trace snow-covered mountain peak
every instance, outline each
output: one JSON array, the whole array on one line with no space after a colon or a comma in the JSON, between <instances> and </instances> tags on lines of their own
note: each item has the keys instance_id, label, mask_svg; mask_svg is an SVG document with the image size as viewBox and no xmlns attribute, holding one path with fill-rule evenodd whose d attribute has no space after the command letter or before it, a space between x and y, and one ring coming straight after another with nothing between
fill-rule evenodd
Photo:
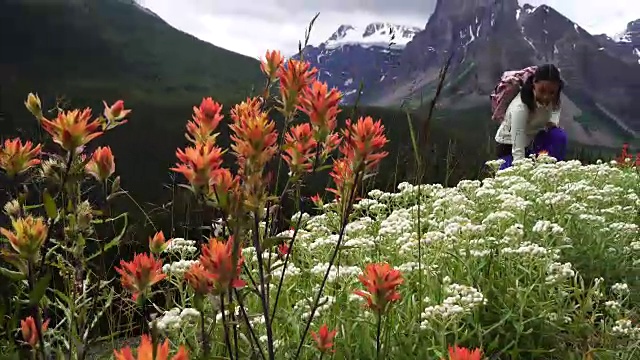
<instances>
[{"instance_id":1,"label":"snow-covered mountain peak","mask_svg":"<svg viewBox=\"0 0 640 360\"><path fill-rule=\"evenodd\" d=\"M345 45L357 45L367 47L404 48L406 45L421 29L417 27L399 25L380 22L376 22L368 25L362 30L350 25L341 25L324 44L325 48L331 49L341 47Z\"/></svg>"},{"instance_id":2,"label":"snow-covered mountain peak","mask_svg":"<svg viewBox=\"0 0 640 360\"><path fill-rule=\"evenodd\" d=\"M631 34L627 31L626 30L615 34L612 36L612 40L618 43L630 43L632 42L631 38Z\"/></svg>"}]
</instances>

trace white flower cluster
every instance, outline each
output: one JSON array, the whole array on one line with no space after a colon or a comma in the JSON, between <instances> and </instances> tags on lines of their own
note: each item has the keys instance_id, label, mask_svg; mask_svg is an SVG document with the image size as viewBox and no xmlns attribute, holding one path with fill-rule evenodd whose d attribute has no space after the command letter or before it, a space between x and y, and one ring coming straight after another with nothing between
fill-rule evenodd
<instances>
[{"instance_id":1,"label":"white flower cluster","mask_svg":"<svg viewBox=\"0 0 640 360\"><path fill-rule=\"evenodd\" d=\"M285 262L281 260L276 260L271 266L270 272L275 275L271 277L271 282L279 282L280 277L282 274L284 263ZM294 265L291 259L289 259L284 275L284 281L291 277L296 276L300 274L301 270Z\"/></svg>"},{"instance_id":2,"label":"white flower cluster","mask_svg":"<svg viewBox=\"0 0 640 360\"><path fill-rule=\"evenodd\" d=\"M357 266L334 265L332 266L327 279L328 282L334 282L339 278L354 277L362 273L362 268ZM310 270L311 273L317 276L324 276L330 263L319 263L312 267Z\"/></svg>"},{"instance_id":3,"label":"white flower cluster","mask_svg":"<svg viewBox=\"0 0 640 360\"><path fill-rule=\"evenodd\" d=\"M549 250L546 248L530 242L525 242L521 244L516 248L506 247L500 251L504 254L514 254L522 256L545 256L549 254Z\"/></svg>"},{"instance_id":4,"label":"white flower cluster","mask_svg":"<svg viewBox=\"0 0 640 360\"><path fill-rule=\"evenodd\" d=\"M309 298L298 301L293 308L294 312L302 312L300 318L305 321L311 316L311 306L315 298ZM330 309L330 308L336 301L335 297L326 295L320 299L319 305L314 315L314 320L317 319L320 314ZM317 288L315 291L317 292Z\"/></svg>"},{"instance_id":5,"label":"white flower cluster","mask_svg":"<svg viewBox=\"0 0 640 360\"><path fill-rule=\"evenodd\" d=\"M553 262L547 269L547 276L545 280L547 284L552 284L559 283L567 279L573 278L575 276L575 272L571 263L565 263Z\"/></svg>"},{"instance_id":6,"label":"white flower cluster","mask_svg":"<svg viewBox=\"0 0 640 360\"><path fill-rule=\"evenodd\" d=\"M181 258L185 256L190 256L196 253L198 249L195 245L197 243L193 240L187 240L183 238L172 238L164 251L168 253L176 254L181 256Z\"/></svg>"},{"instance_id":7,"label":"white flower cluster","mask_svg":"<svg viewBox=\"0 0 640 360\"><path fill-rule=\"evenodd\" d=\"M538 233L546 234L547 233L554 235L559 235L564 233L564 229L560 226L557 224L544 220L540 220L536 222L536 223L533 227L532 231Z\"/></svg>"},{"instance_id":8,"label":"white flower cluster","mask_svg":"<svg viewBox=\"0 0 640 360\"><path fill-rule=\"evenodd\" d=\"M423 310L421 317L423 320L420 326L423 329L429 328L431 321L435 320L439 321L448 320L453 317L466 315L472 313L474 309L481 305L486 304L486 300L483 294L473 287L453 283L445 287L445 292L449 295L441 304L429 306Z\"/></svg>"},{"instance_id":9,"label":"white flower cluster","mask_svg":"<svg viewBox=\"0 0 640 360\"><path fill-rule=\"evenodd\" d=\"M165 273L171 276L182 277L186 271L188 271L190 267L199 261L193 260L180 260L172 263L163 265L162 270Z\"/></svg>"},{"instance_id":10,"label":"white flower cluster","mask_svg":"<svg viewBox=\"0 0 640 360\"><path fill-rule=\"evenodd\" d=\"M198 310L191 308L186 308L182 309L178 308L172 308L164 313L161 317L154 320L156 326L158 330L163 331L171 331L179 329L187 324L194 324L195 327L195 321L200 317L200 313Z\"/></svg>"},{"instance_id":11,"label":"white flower cluster","mask_svg":"<svg viewBox=\"0 0 640 360\"><path fill-rule=\"evenodd\" d=\"M630 290L628 284L624 283L615 283L611 288L612 292L617 295L625 295L629 294Z\"/></svg>"},{"instance_id":12,"label":"white flower cluster","mask_svg":"<svg viewBox=\"0 0 640 360\"><path fill-rule=\"evenodd\" d=\"M630 320L626 319L617 320L611 330L611 334L617 336L622 336L629 337L633 339L640 339L640 327L634 326Z\"/></svg>"}]
</instances>

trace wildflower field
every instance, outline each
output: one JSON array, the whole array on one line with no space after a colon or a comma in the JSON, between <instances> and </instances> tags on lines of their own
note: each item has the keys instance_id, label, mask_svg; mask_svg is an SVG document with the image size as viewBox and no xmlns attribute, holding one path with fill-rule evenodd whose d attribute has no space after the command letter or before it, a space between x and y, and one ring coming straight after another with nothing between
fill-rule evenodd
<instances>
[{"instance_id":1,"label":"wildflower field","mask_svg":"<svg viewBox=\"0 0 640 360\"><path fill-rule=\"evenodd\" d=\"M144 253L121 253L115 268L104 260L118 248L128 226L127 213L113 215L109 203L126 193L116 172L114 156L108 146L88 150L93 140L107 131L120 131L130 112L121 101L105 106L103 114L95 117L90 110L59 110L54 119L45 117L39 97L30 93L25 104L53 141L52 152L24 139L6 139L0 149L0 166L12 199L2 208L10 226L0 229L2 244L2 281L10 283L9 299L0 310L0 352L9 359L456 359L640 359L639 290L640 240L640 167L626 149L620 159L588 165L575 161L559 162L543 154L515 163L511 169L497 171L499 162L487 162L493 174L481 181L464 180L454 187L401 183L391 194L363 186L386 154L385 126L370 117L348 120L344 129L335 128L341 93L316 79L316 71L303 61L285 60L278 51L270 51L261 65L267 82L262 97L250 98L231 109L228 121L218 103L207 97L196 107L184 133L190 145L176 151L177 163L171 170L184 177L183 190L214 217L201 219L200 235L191 239L167 237L162 230L149 234ZM328 170L332 181L326 193L313 196L313 213L300 211L304 182L313 173ZM218 128L228 123L232 145L224 150L217 145ZM284 115L286 128L279 130L269 116L272 110ZM293 199L293 216L282 221L284 199ZM287 179L278 178L271 169L289 168ZM122 335L120 328L136 329Z\"/></svg>"}]
</instances>

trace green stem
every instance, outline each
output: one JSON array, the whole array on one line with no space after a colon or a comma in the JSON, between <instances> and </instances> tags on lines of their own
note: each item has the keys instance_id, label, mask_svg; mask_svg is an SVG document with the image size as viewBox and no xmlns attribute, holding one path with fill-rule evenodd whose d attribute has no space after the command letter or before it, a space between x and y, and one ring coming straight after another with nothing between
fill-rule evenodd
<instances>
[{"instance_id":1,"label":"green stem","mask_svg":"<svg viewBox=\"0 0 640 360\"><path fill-rule=\"evenodd\" d=\"M222 324L223 328L225 345L226 345L228 354L230 359L233 359L233 354L231 346L230 338L229 333L227 326L227 322L225 313L226 311L225 307L224 294L220 294L219 299L220 299L220 303L222 319Z\"/></svg>"},{"instance_id":2,"label":"green stem","mask_svg":"<svg viewBox=\"0 0 640 360\"><path fill-rule=\"evenodd\" d=\"M203 348L204 358L205 359L207 359L209 355L210 351L209 341L205 327L205 320L204 309L200 309L200 316L201 338Z\"/></svg>"},{"instance_id":3,"label":"green stem","mask_svg":"<svg viewBox=\"0 0 640 360\"><path fill-rule=\"evenodd\" d=\"M381 336L381 331L382 317L380 313L378 313L377 316L377 320L376 341L376 359L380 359L381 351L381 340L380 342Z\"/></svg>"},{"instance_id":4,"label":"green stem","mask_svg":"<svg viewBox=\"0 0 640 360\"><path fill-rule=\"evenodd\" d=\"M42 325L42 321L40 313L40 309L38 303L33 305L33 314L35 322L38 339L38 343L41 354L43 360L47 359L44 340L43 341ZM36 281L34 274L33 264L32 261L28 261L28 277L29 289L30 293L33 291Z\"/></svg>"}]
</instances>

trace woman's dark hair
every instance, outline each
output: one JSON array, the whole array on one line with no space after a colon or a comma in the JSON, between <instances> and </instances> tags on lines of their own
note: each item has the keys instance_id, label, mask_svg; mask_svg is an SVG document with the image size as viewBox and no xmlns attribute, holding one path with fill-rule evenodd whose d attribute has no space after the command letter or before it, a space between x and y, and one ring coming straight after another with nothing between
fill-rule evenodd
<instances>
[{"instance_id":1,"label":"woman's dark hair","mask_svg":"<svg viewBox=\"0 0 640 360\"><path fill-rule=\"evenodd\" d=\"M538 81L548 81L557 82L559 85L559 90L554 105L558 106L560 101L560 97L564 84L561 78L559 69L554 64L546 64L538 66L533 76L530 76L523 84L520 92L521 100L532 113L536 109L534 90L534 83Z\"/></svg>"}]
</instances>

